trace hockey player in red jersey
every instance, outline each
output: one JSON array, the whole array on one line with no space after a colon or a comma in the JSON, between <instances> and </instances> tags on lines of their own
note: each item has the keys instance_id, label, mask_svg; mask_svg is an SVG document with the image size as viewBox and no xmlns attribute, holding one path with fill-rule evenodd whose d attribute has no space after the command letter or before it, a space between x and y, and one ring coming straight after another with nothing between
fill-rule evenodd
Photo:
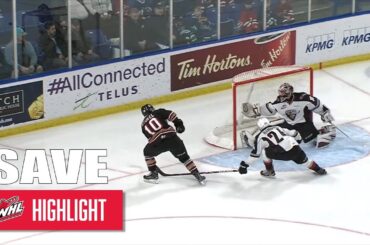
<instances>
[{"instance_id":1,"label":"hockey player in red jersey","mask_svg":"<svg viewBox=\"0 0 370 245\"><path fill-rule=\"evenodd\" d=\"M164 109L155 109L151 104L147 104L141 107L141 111L144 117L143 121L141 125L143 134L147 137L148 141L143 151L148 170L151 172L147 175L144 175L144 181L152 183L158 183L158 169L157 169L155 157L162 153L169 151L175 157L184 164L187 169L188 169L201 185L205 185L206 181L206 178L200 174L196 166L189 156L182 140L178 137L177 133L184 133L185 128L182 120L178 118L175 112ZM176 129L169 125L168 122L172 122Z\"/></svg>"},{"instance_id":2,"label":"hockey player in red jersey","mask_svg":"<svg viewBox=\"0 0 370 245\"><path fill-rule=\"evenodd\" d=\"M274 159L279 160L287 161L291 160L298 164L301 164L320 175L324 175L327 173L325 169L321 168L315 161L308 159L304 151L300 147L297 141L301 140L300 134L295 130L291 130L277 126L270 125L269 119L264 118L258 119L257 125L260 131L255 137L253 149L250 154L247 160L240 163L239 172L241 174L245 174L250 164L257 160L262 156L263 161L266 169L259 172L263 176L275 176L273 161Z\"/></svg>"},{"instance_id":3,"label":"hockey player in red jersey","mask_svg":"<svg viewBox=\"0 0 370 245\"><path fill-rule=\"evenodd\" d=\"M294 129L298 131L305 143L310 141L316 138L316 145L318 148L326 146L336 137L336 131L334 126L330 124L334 119L328 107L321 103L320 99L303 92L294 92L293 86L288 83L283 83L278 90L278 95L275 101L260 105L257 104L253 105L249 103L243 103L243 113L245 116L255 118L261 116L272 116L278 114L286 121L278 125L288 129ZM312 121L312 112L319 114L322 121L329 124L323 127L318 131Z\"/></svg>"}]
</instances>

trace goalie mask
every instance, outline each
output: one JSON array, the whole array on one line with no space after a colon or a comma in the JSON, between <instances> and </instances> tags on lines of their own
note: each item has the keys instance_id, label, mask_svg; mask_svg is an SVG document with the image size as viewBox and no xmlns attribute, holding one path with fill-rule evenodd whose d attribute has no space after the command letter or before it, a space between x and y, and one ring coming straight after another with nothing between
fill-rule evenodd
<instances>
[{"instance_id":1,"label":"goalie mask","mask_svg":"<svg viewBox=\"0 0 370 245\"><path fill-rule=\"evenodd\" d=\"M147 104L141 107L141 111L143 115L143 116L147 116L148 115L152 112L154 111L154 107L150 104Z\"/></svg>"},{"instance_id":2,"label":"goalie mask","mask_svg":"<svg viewBox=\"0 0 370 245\"><path fill-rule=\"evenodd\" d=\"M261 118L257 121L257 125L260 130L264 129L265 128L270 125L270 123L268 119L266 118Z\"/></svg>"},{"instance_id":3,"label":"goalie mask","mask_svg":"<svg viewBox=\"0 0 370 245\"><path fill-rule=\"evenodd\" d=\"M278 91L278 95L281 101L286 101L291 99L293 94L293 86L288 83L284 83L279 87Z\"/></svg>"}]
</instances>

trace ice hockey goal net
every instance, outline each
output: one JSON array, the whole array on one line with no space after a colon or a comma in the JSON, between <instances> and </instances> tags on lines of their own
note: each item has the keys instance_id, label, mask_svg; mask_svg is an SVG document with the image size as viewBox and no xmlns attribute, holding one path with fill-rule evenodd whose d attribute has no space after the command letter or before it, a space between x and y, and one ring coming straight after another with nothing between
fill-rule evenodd
<instances>
[{"instance_id":1,"label":"ice hockey goal net","mask_svg":"<svg viewBox=\"0 0 370 245\"><path fill-rule=\"evenodd\" d=\"M230 119L221 126L214 129L205 139L208 143L222 148L234 150L242 147L242 143L239 134L241 130L256 127L256 123L257 119L248 118L242 115L242 104L246 102L253 104L258 104L262 105L270 101L272 102L276 99L278 87L283 83L287 82L291 84L296 92L305 92L313 95L313 73L312 68L299 66L278 66L274 67L263 68L242 73L233 77L232 86L232 106L231 121Z\"/></svg>"}]
</instances>

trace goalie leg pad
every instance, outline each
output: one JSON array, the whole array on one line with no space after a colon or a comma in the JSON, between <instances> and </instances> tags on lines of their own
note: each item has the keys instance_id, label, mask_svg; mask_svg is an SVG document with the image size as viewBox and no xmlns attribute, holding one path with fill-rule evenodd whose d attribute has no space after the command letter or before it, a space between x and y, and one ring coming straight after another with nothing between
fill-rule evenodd
<instances>
[{"instance_id":1,"label":"goalie leg pad","mask_svg":"<svg viewBox=\"0 0 370 245\"><path fill-rule=\"evenodd\" d=\"M332 136L331 138L330 134L326 133L327 134L319 134L317 137L316 147L318 148L322 148L328 146L332 140Z\"/></svg>"},{"instance_id":2,"label":"goalie leg pad","mask_svg":"<svg viewBox=\"0 0 370 245\"><path fill-rule=\"evenodd\" d=\"M316 147L318 148L322 148L328 146L332 140L334 140L336 136L336 130L334 126L330 125L325 125L327 126L323 126L319 131L320 133L317 137Z\"/></svg>"},{"instance_id":3,"label":"goalie leg pad","mask_svg":"<svg viewBox=\"0 0 370 245\"><path fill-rule=\"evenodd\" d=\"M320 134L328 134L333 140L336 136L336 130L335 126L331 125L328 125L324 126L319 130Z\"/></svg>"}]
</instances>

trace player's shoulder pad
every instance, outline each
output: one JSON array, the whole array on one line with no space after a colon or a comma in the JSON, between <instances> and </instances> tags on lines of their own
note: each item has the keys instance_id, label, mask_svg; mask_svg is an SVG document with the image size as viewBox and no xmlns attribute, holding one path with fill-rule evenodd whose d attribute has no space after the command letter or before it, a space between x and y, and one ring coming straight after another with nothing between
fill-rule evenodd
<instances>
[{"instance_id":1,"label":"player's shoulder pad","mask_svg":"<svg viewBox=\"0 0 370 245\"><path fill-rule=\"evenodd\" d=\"M312 97L308 94L304 92L298 92L300 93L296 92L298 93L293 93L293 97L294 95L293 100L296 101L312 101Z\"/></svg>"},{"instance_id":2,"label":"player's shoulder pad","mask_svg":"<svg viewBox=\"0 0 370 245\"><path fill-rule=\"evenodd\" d=\"M168 118L171 114L173 111L162 108L159 108L152 112L152 114L160 118L167 119L168 119Z\"/></svg>"},{"instance_id":3,"label":"player's shoulder pad","mask_svg":"<svg viewBox=\"0 0 370 245\"><path fill-rule=\"evenodd\" d=\"M153 114L155 116L160 116L166 113L167 110L166 110L162 108L158 108L160 109L156 109L150 114Z\"/></svg>"},{"instance_id":4,"label":"player's shoulder pad","mask_svg":"<svg viewBox=\"0 0 370 245\"><path fill-rule=\"evenodd\" d=\"M272 102L270 102L266 103L266 104L270 103L274 105L277 104L281 103L281 100L280 102L279 97L275 97L277 98Z\"/></svg>"}]
</instances>

